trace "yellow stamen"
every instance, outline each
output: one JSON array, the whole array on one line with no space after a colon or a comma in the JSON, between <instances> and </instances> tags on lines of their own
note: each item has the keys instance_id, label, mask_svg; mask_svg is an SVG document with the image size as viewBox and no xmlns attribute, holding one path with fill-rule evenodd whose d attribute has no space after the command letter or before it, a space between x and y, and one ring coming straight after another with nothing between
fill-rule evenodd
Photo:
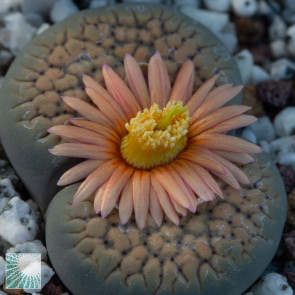
<instances>
[{"instance_id":1,"label":"yellow stamen","mask_svg":"<svg viewBox=\"0 0 295 295\"><path fill-rule=\"evenodd\" d=\"M139 169L150 169L154 167L166 164L170 162L185 148L187 141L187 137L188 127L191 119L189 116L187 107L183 107L181 102L176 103L174 102L169 102L163 110L160 110L158 104L153 104L150 109L145 109L141 112L137 113L136 117L132 118L129 123L124 124L128 132L128 133L122 140L120 149L122 156L128 164Z\"/></svg>"}]
</instances>

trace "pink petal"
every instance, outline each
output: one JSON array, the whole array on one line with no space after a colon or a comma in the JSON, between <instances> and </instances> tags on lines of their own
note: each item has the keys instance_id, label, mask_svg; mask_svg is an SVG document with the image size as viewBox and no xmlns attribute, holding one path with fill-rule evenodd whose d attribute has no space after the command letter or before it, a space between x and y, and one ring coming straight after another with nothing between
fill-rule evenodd
<instances>
[{"instance_id":1,"label":"pink petal","mask_svg":"<svg viewBox=\"0 0 295 295\"><path fill-rule=\"evenodd\" d=\"M133 200L132 183L132 179L131 177L124 187L122 192L119 204L119 214L122 225L123 224L127 223L131 216L133 209Z\"/></svg>"},{"instance_id":2,"label":"pink petal","mask_svg":"<svg viewBox=\"0 0 295 295\"><path fill-rule=\"evenodd\" d=\"M249 155L245 153L245 154L229 152L221 151L215 151L213 152L232 162L234 162L240 164L246 164L254 162L254 158Z\"/></svg>"},{"instance_id":3,"label":"pink petal","mask_svg":"<svg viewBox=\"0 0 295 295\"><path fill-rule=\"evenodd\" d=\"M183 104L185 104L187 100L192 94L193 87L194 81L194 65L192 61L191 60L187 60L182 66L178 73L172 89L169 101L183 101Z\"/></svg>"},{"instance_id":4,"label":"pink petal","mask_svg":"<svg viewBox=\"0 0 295 295\"><path fill-rule=\"evenodd\" d=\"M224 84L215 88L211 91L210 91L206 97L205 97L203 102L205 102L209 100L213 97L226 90L232 88L233 84L229 83L230 84Z\"/></svg>"},{"instance_id":5,"label":"pink petal","mask_svg":"<svg viewBox=\"0 0 295 295\"><path fill-rule=\"evenodd\" d=\"M160 202L156 193L153 187L154 186L151 186L150 191L150 212L152 217L157 225L160 226L162 222L163 218L163 210L161 206Z\"/></svg>"},{"instance_id":6,"label":"pink petal","mask_svg":"<svg viewBox=\"0 0 295 295\"><path fill-rule=\"evenodd\" d=\"M149 62L148 69L148 81L150 94L151 104L155 103L159 105L160 108L164 108L166 106L170 93L171 89L171 85L168 73L167 68L159 53L157 51L151 58Z\"/></svg>"},{"instance_id":7,"label":"pink petal","mask_svg":"<svg viewBox=\"0 0 295 295\"><path fill-rule=\"evenodd\" d=\"M132 92L121 78L116 72L106 65L103 66L103 71L102 71L106 86L107 86L108 91L119 105L127 116L128 120L129 119L136 116L137 112L141 110L140 106Z\"/></svg>"},{"instance_id":8,"label":"pink petal","mask_svg":"<svg viewBox=\"0 0 295 295\"><path fill-rule=\"evenodd\" d=\"M79 113L84 117L89 120L97 123L101 125L106 126L112 127L112 124L106 116L100 111L96 108L92 106L84 101L80 99L74 98L73 97L63 96L62 98L66 104Z\"/></svg>"},{"instance_id":9,"label":"pink petal","mask_svg":"<svg viewBox=\"0 0 295 295\"><path fill-rule=\"evenodd\" d=\"M219 74L216 74L204 83L193 95L186 104L188 108L190 114L193 114L196 110L203 102L215 83L215 82L219 76Z\"/></svg>"},{"instance_id":10,"label":"pink petal","mask_svg":"<svg viewBox=\"0 0 295 295\"><path fill-rule=\"evenodd\" d=\"M113 148L109 148L97 146L89 144L77 143L64 143L55 146L51 149L48 151L54 155L60 156L64 156L80 158L85 158L101 160L105 160L112 159L116 156L117 152Z\"/></svg>"},{"instance_id":11,"label":"pink petal","mask_svg":"<svg viewBox=\"0 0 295 295\"><path fill-rule=\"evenodd\" d=\"M102 200L103 195L108 182L109 181L105 181L97 190L94 198L94 202L93 204L94 210L97 214L101 212L101 208Z\"/></svg>"},{"instance_id":12,"label":"pink petal","mask_svg":"<svg viewBox=\"0 0 295 295\"><path fill-rule=\"evenodd\" d=\"M137 97L142 109L151 107L150 106L150 100L149 96L148 89L145 79L141 70L138 64L134 58L129 54L126 54L124 61L125 71L129 86L134 95Z\"/></svg>"},{"instance_id":13,"label":"pink petal","mask_svg":"<svg viewBox=\"0 0 295 295\"><path fill-rule=\"evenodd\" d=\"M116 204L120 194L125 185L131 176L133 172L134 169L129 167L124 164L120 165L119 165L117 169L113 172L109 179L102 198L101 211L102 218L105 218L112 210Z\"/></svg>"},{"instance_id":14,"label":"pink petal","mask_svg":"<svg viewBox=\"0 0 295 295\"><path fill-rule=\"evenodd\" d=\"M172 179L170 173L165 169L161 167L156 167L158 168L153 169L153 173L154 177L158 180L172 198L178 203L182 206L186 208L190 208L191 205L190 205L189 201L184 193L178 185L178 184L170 180Z\"/></svg>"},{"instance_id":15,"label":"pink petal","mask_svg":"<svg viewBox=\"0 0 295 295\"><path fill-rule=\"evenodd\" d=\"M156 194L159 201L164 211L167 216L174 224L179 225L179 219L174 207L168 194L161 184L157 181L156 177L155 177L152 172L151 178L151 182Z\"/></svg>"},{"instance_id":16,"label":"pink petal","mask_svg":"<svg viewBox=\"0 0 295 295\"><path fill-rule=\"evenodd\" d=\"M88 197L102 184L109 178L118 166L119 164L120 166L120 161L116 160L111 160L104 163L88 176L80 186L74 197L73 203L78 203L84 200Z\"/></svg>"},{"instance_id":17,"label":"pink petal","mask_svg":"<svg viewBox=\"0 0 295 295\"><path fill-rule=\"evenodd\" d=\"M148 212L149 207L150 191L150 172L141 170L135 170L135 171L133 175L133 200L135 215L136 222L140 230L144 228Z\"/></svg>"},{"instance_id":18,"label":"pink petal","mask_svg":"<svg viewBox=\"0 0 295 295\"><path fill-rule=\"evenodd\" d=\"M78 181L85 178L90 174L104 162L100 160L86 160L76 165L72 168L65 172L60 178L57 184L57 185L61 186L70 184Z\"/></svg>"},{"instance_id":19,"label":"pink petal","mask_svg":"<svg viewBox=\"0 0 295 295\"><path fill-rule=\"evenodd\" d=\"M183 207L179 204L172 198L170 196L170 199L175 209L175 211L183 216L186 216L187 214L187 209Z\"/></svg>"}]
</instances>

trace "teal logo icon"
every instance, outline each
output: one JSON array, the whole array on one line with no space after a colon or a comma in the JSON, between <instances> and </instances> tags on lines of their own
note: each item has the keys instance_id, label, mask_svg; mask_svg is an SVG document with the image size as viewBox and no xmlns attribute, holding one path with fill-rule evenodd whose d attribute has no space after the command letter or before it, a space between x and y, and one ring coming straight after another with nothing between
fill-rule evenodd
<instances>
[{"instance_id":1,"label":"teal logo icon","mask_svg":"<svg viewBox=\"0 0 295 295\"><path fill-rule=\"evenodd\" d=\"M41 253L6 253L6 289L41 289Z\"/></svg>"}]
</instances>

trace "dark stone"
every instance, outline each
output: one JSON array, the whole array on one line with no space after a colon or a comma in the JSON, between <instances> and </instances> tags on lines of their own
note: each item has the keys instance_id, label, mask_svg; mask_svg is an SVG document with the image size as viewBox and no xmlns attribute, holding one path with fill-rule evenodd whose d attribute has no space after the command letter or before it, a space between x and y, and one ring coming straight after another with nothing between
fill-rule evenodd
<instances>
[{"instance_id":1,"label":"dark stone","mask_svg":"<svg viewBox=\"0 0 295 295\"><path fill-rule=\"evenodd\" d=\"M292 166L288 166L277 164L277 166L278 168L284 183L286 192L288 194L292 192L292 191L295 187L295 170Z\"/></svg>"}]
</instances>

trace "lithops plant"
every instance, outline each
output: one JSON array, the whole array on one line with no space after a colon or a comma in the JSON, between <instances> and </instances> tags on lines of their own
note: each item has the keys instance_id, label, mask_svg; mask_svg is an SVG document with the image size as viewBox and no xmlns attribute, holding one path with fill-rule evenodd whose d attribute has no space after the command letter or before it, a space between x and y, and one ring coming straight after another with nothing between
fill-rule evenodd
<instances>
[{"instance_id":1,"label":"lithops plant","mask_svg":"<svg viewBox=\"0 0 295 295\"><path fill-rule=\"evenodd\" d=\"M280 176L271 159L264 154L253 157L257 161L242 168L250 180L250 184L242 186L240 191L221 183L224 199L218 198L214 201L201 204L195 214L190 213L180 219L179 227L175 225L165 217L160 228L149 215L144 230L139 230L134 217L125 225L121 224L117 210L113 211L108 218L103 219L94 212L92 200L84 201L75 206L71 204L80 184L71 185L60 191L50 204L47 213L47 224L46 229L47 245L51 260L57 273L69 289L75 294L158 294L238 295L243 293L261 274L272 258L277 248L285 221L286 209L286 197Z\"/></svg>"},{"instance_id":2,"label":"lithops plant","mask_svg":"<svg viewBox=\"0 0 295 295\"><path fill-rule=\"evenodd\" d=\"M58 137L48 134L47 129L53 126L63 124L70 118L77 116L74 110L67 106L61 99L61 95L77 97L87 101L87 96L83 90L82 75L87 74L99 82L103 82L101 68L104 63L115 69L119 75L124 76L123 61L125 54L130 53L138 62L145 63L158 49L167 65L170 78L173 82L178 69L187 59L191 59L195 67L196 73L193 84L194 90L216 73L221 73L215 85L227 83L240 84L240 76L234 63L229 53L216 37L204 27L170 8L164 6L137 4L113 6L81 12L53 26L35 39L23 49L10 68L2 85L0 97L0 129L2 142L11 161L31 193L36 198L43 211L57 190L56 183L61 174L73 164L67 159L54 157L46 151L59 142Z\"/></svg>"}]
</instances>

